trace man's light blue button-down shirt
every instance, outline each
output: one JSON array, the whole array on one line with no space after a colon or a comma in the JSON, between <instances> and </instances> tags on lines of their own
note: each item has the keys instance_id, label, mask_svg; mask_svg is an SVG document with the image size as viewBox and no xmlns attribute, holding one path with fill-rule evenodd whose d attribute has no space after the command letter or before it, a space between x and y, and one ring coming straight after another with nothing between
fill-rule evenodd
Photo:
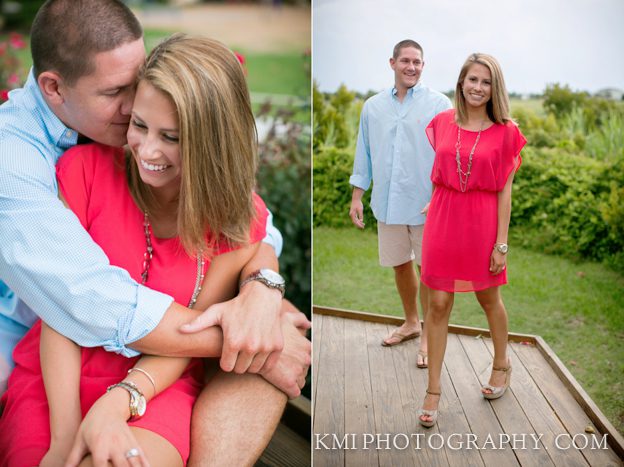
<instances>
[{"instance_id":1,"label":"man's light blue button-down shirt","mask_svg":"<svg viewBox=\"0 0 624 467\"><path fill-rule=\"evenodd\" d=\"M77 218L57 197L58 190L55 169L58 158L69 148L77 143L78 134L63 124L52 112L44 101L31 70L24 88L11 91L9 101L0 107L0 278L4 283L0 282L0 336L22 334L40 317L53 328L85 347L103 346L108 350L130 356L138 354L127 345L147 335L156 327L173 300L170 296L154 291L135 282L124 269L111 266L105 254L82 227ZM282 243L281 234L270 223L266 242L272 244L279 255ZM3 339L2 347L10 345L7 339ZM0 348L0 353L6 353L7 349Z\"/></svg>"},{"instance_id":2,"label":"man's light blue button-down shirt","mask_svg":"<svg viewBox=\"0 0 624 467\"><path fill-rule=\"evenodd\" d=\"M424 225L425 217L420 212L430 199L432 188L430 176L434 158L434 152L425 134L425 128L437 113L452 107L449 99L444 95L419 83L408 91L402 102L398 100L395 88L389 89L373 96L366 101L361 112L353 173L350 179L350 185L366 190L373 181L371 207L376 219L387 224L410 225Z\"/></svg>"}]
</instances>

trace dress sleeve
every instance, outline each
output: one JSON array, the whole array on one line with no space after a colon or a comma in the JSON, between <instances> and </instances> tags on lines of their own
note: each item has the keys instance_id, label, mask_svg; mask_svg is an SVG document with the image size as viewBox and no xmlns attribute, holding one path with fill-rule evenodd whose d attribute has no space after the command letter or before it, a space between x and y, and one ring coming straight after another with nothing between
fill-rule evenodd
<instances>
[{"instance_id":1,"label":"dress sleeve","mask_svg":"<svg viewBox=\"0 0 624 467\"><path fill-rule=\"evenodd\" d=\"M435 129L437 125L438 118L436 115L427 126L425 130L426 135L431 145L435 152L436 147L435 142Z\"/></svg>"},{"instance_id":2,"label":"dress sleeve","mask_svg":"<svg viewBox=\"0 0 624 467\"><path fill-rule=\"evenodd\" d=\"M255 209L255 215L250 226L249 243L252 244L261 241L265 238L267 229L267 218L269 214L267 207L261 197L254 192L252 196ZM227 240L220 240L216 249L217 255L223 254L234 250L238 248L236 245L232 246Z\"/></svg>"},{"instance_id":3,"label":"dress sleeve","mask_svg":"<svg viewBox=\"0 0 624 467\"><path fill-rule=\"evenodd\" d=\"M522 162L521 151L527 141L515 123L509 122L506 126L506 130L502 153L502 157L501 168L497 182L497 190L499 191L503 189L512 171L516 172L519 168Z\"/></svg>"}]
</instances>

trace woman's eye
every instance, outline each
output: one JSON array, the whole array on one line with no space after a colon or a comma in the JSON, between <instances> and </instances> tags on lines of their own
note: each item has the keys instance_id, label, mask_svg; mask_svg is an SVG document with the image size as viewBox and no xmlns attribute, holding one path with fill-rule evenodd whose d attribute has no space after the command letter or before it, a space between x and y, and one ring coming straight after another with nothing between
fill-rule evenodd
<instances>
[{"instance_id":1,"label":"woman's eye","mask_svg":"<svg viewBox=\"0 0 624 467\"><path fill-rule=\"evenodd\" d=\"M131 120L132 125L137 128L142 129L146 129L146 126L142 123L138 121L133 119L134 120Z\"/></svg>"},{"instance_id":2,"label":"woman's eye","mask_svg":"<svg viewBox=\"0 0 624 467\"><path fill-rule=\"evenodd\" d=\"M170 142L174 143L178 143L179 141L179 137L171 135L165 135L167 134L163 135L164 139Z\"/></svg>"}]
</instances>

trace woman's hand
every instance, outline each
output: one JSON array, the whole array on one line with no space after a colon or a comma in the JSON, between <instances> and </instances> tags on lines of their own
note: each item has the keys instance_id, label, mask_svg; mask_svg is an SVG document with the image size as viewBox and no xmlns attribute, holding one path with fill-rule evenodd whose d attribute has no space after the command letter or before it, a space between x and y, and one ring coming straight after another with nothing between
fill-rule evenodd
<instances>
[{"instance_id":1,"label":"woman's hand","mask_svg":"<svg viewBox=\"0 0 624 467\"><path fill-rule=\"evenodd\" d=\"M497 249L493 249L490 260L490 265L489 270L491 274L496 275L500 273L505 269L506 265L506 254L500 253Z\"/></svg>"},{"instance_id":2,"label":"woman's hand","mask_svg":"<svg viewBox=\"0 0 624 467\"><path fill-rule=\"evenodd\" d=\"M421 214L426 215L428 212L430 206L430 202L428 202L421 211Z\"/></svg>"},{"instance_id":3,"label":"woman's hand","mask_svg":"<svg viewBox=\"0 0 624 467\"><path fill-rule=\"evenodd\" d=\"M129 408L129 393L122 388L117 387L106 393L96 401L87 414L80 426L66 465L70 467L77 467L86 454L91 453L94 466L107 466L109 461L115 466L150 466L133 434L126 422L130 415ZM137 449L140 455L127 458L126 454L132 449Z\"/></svg>"}]
</instances>

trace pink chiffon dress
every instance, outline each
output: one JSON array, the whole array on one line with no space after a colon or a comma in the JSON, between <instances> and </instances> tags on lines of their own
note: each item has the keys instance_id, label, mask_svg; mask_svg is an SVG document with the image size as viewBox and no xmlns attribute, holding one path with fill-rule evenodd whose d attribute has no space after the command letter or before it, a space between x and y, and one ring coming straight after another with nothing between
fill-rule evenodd
<instances>
[{"instance_id":1,"label":"pink chiffon dress","mask_svg":"<svg viewBox=\"0 0 624 467\"><path fill-rule=\"evenodd\" d=\"M144 216L133 200L126 182L123 149L94 144L73 147L57 163L59 188L71 208L94 240L104 251L112 264L126 270L140 284L146 241L143 224ZM41 322L39 320L14 349L15 366L1 401L4 411L0 420L0 466L19 467L38 465L50 446L50 431L48 406L41 372L39 350ZM203 366L200 359L193 359L181 378L149 402L145 416L128 424L147 429L164 437L175 446L185 465L189 455L191 410L203 386ZM197 273L197 260L188 256L182 248L178 237L163 239L152 235L153 256L146 286L173 296L178 303L188 304L194 290ZM130 358L108 352L101 348L81 348L81 372L80 389L81 407L83 417L95 401L106 392L107 387L122 380L140 357ZM267 211L263 201L254 193L256 215L250 234L250 243L261 241L265 234ZM222 244L215 254L222 254L232 249ZM85 313L103 312L95 308ZM210 263L206 261L204 267L206 271Z\"/></svg>"},{"instance_id":2,"label":"pink chiffon dress","mask_svg":"<svg viewBox=\"0 0 624 467\"><path fill-rule=\"evenodd\" d=\"M498 216L498 194L504 187L512 171L517 171L521 163L520 151L527 141L513 121L506 124L495 124L482 131L474 151L471 172L463 192L460 186L456 157L456 146L458 134L458 126L455 121L455 110L451 109L437 115L426 128L426 134L435 152L435 157L431 177L434 187L434 191L426 219L423 236L422 280L429 288L451 292L463 292L478 291L508 283L506 269L497 275L490 274L489 268L491 254L496 241ZM461 129L461 141L460 158L462 170L466 173L470 153L479 132Z\"/></svg>"}]
</instances>

